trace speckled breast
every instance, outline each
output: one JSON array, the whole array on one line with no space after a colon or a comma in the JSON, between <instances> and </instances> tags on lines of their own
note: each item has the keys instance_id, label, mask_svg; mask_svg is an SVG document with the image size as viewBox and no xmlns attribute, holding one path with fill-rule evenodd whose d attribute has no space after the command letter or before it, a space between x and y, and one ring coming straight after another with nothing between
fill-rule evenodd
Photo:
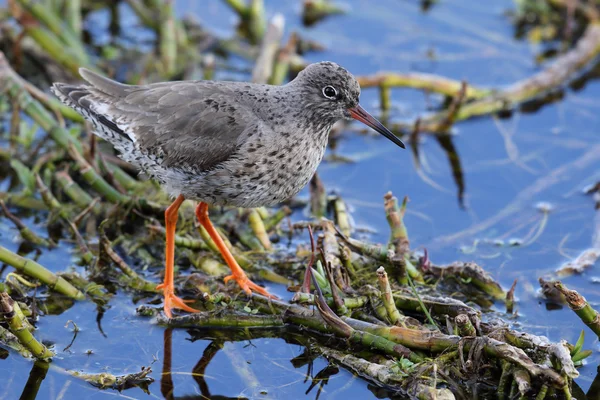
<instances>
[{"instance_id":1,"label":"speckled breast","mask_svg":"<svg viewBox=\"0 0 600 400\"><path fill-rule=\"evenodd\" d=\"M242 207L254 207L274 205L292 197L300 191L310 180L322 159L326 147L329 127L320 127L319 131L290 134L282 132L245 143L236 155L214 170L183 187L181 191L186 197L216 205L226 205Z\"/></svg>"}]
</instances>

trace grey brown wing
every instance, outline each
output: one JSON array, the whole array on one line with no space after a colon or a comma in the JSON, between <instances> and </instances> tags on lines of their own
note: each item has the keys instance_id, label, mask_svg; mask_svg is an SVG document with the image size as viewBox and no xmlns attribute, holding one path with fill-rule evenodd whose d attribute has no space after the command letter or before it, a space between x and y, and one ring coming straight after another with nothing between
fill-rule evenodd
<instances>
[{"instance_id":1,"label":"grey brown wing","mask_svg":"<svg viewBox=\"0 0 600 400\"><path fill-rule=\"evenodd\" d=\"M232 156L242 143L250 126L256 119L251 111L236 102L230 95L213 89L214 85L203 82L181 82L147 86L134 91L111 106L108 113L121 128L132 133L135 141L141 150L154 155L162 160L162 165L166 167L193 167L202 171L209 170Z\"/></svg>"},{"instance_id":2,"label":"grey brown wing","mask_svg":"<svg viewBox=\"0 0 600 400\"><path fill-rule=\"evenodd\" d=\"M149 155L164 167L171 168L191 168L201 171L210 170L233 155L242 143L246 133L252 128L249 124L256 126L257 121L251 110L240 104L236 103L231 91L227 91L212 82L194 81L169 82L140 86L124 85L86 70L82 70L82 76L92 85L75 87L59 84L53 86L74 106L88 112L89 116L118 135L132 141L143 155Z\"/></svg>"}]
</instances>

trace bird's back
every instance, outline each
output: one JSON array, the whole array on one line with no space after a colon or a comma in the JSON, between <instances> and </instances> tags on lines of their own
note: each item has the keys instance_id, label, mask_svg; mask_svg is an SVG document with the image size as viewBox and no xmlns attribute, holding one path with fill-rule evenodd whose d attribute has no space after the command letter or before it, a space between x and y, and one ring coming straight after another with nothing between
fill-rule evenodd
<instances>
[{"instance_id":1,"label":"bird's back","mask_svg":"<svg viewBox=\"0 0 600 400\"><path fill-rule=\"evenodd\" d=\"M156 162L167 168L194 168L200 171L210 170L230 156L235 150L242 135L247 128L246 121L253 116L250 110L232 100L230 93L221 86L208 81L166 82L141 86L125 85L81 68L81 75L90 85L75 86L58 83L53 84L53 91L62 101L74 108L92 122L97 134L114 145L124 158L145 170L151 169Z\"/></svg>"},{"instance_id":2,"label":"bird's back","mask_svg":"<svg viewBox=\"0 0 600 400\"><path fill-rule=\"evenodd\" d=\"M293 106L283 87L233 82L192 81L166 82L140 86L124 85L82 68L81 75L90 85L77 86L55 83L52 90L65 103L74 108L93 123L96 134L108 141L120 152L122 158L161 182L171 194L178 194L215 204L228 204L247 207L274 204L292 196L305 186L317 167L324 153L329 127L312 121L301 124L292 121L289 111Z\"/></svg>"}]
</instances>

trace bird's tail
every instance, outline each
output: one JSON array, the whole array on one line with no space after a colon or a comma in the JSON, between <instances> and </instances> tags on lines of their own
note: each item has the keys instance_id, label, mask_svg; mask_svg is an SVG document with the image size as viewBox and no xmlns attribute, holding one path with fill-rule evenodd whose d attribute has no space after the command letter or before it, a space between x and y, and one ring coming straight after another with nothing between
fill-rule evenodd
<instances>
[{"instance_id":1,"label":"bird's tail","mask_svg":"<svg viewBox=\"0 0 600 400\"><path fill-rule=\"evenodd\" d=\"M122 84L101 76L91 71L81 68L79 71L81 76L92 85L73 85L57 82L52 85L51 90L62 102L74 109L88 120L94 125L94 133L98 136L110 142L118 150L123 153L131 149L133 145L133 140L129 134L119 127L117 123L108 117L111 103L127 95L127 90L130 86Z\"/></svg>"}]
</instances>

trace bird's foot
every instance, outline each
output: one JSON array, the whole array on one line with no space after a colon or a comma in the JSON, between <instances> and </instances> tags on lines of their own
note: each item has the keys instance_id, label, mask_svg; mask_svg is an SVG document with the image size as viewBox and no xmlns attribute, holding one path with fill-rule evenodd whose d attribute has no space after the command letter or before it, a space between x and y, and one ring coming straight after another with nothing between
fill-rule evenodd
<instances>
[{"instance_id":1,"label":"bird's foot","mask_svg":"<svg viewBox=\"0 0 600 400\"><path fill-rule=\"evenodd\" d=\"M225 284L231 280L235 280L243 291L250 295L251 295L253 291L266 297L276 299L277 297L270 294L267 290L251 281L244 272L243 274L232 274L225 277L224 280Z\"/></svg>"},{"instance_id":2,"label":"bird's foot","mask_svg":"<svg viewBox=\"0 0 600 400\"><path fill-rule=\"evenodd\" d=\"M165 289L166 287L164 283L157 285L157 289L164 289L164 313L169 319L172 318L172 309L180 309L192 313L199 312L199 310L192 308L185 303L190 303L195 300L184 300L174 294L173 290Z\"/></svg>"}]
</instances>

